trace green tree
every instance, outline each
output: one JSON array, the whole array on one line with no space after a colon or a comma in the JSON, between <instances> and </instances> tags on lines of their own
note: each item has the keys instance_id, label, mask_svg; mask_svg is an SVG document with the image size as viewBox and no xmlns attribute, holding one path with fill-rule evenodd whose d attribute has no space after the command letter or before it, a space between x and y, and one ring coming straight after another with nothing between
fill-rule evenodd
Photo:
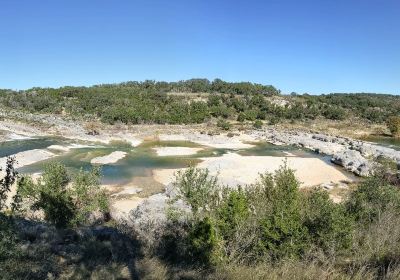
<instances>
[{"instance_id":1,"label":"green tree","mask_svg":"<svg viewBox=\"0 0 400 280\"><path fill-rule=\"evenodd\" d=\"M273 174L262 174L260 183L266 200L265 203L269 204L270 210L261 220L261 245L267 254L274 259L279 259L285 257L299 257L307 246L306 240L307 230L302 222L301 215L301 202L298 190L300 184L296 178L293 171L285 164Z\"/></svg>"},{"instance_id":2,"label":"green tree","mask_svg":"<svg viewBox=\"0 0 400 280\"><path fill-rule=\"evenodd\" d=\"M222 200L216 209L216 215L217 223L220 233L224 239L230 239L234 234L236 230L238 225L244 222L250 215L250 211L248 199L245 192L240 188L237 190L231 190L227 192L226 196Z\"/></svg>"},{"instance_id":3,"label":"green tree","mask_svg":"<svg viewBox=\"0 0 400 280\"><path fill-rule=\"evenodd\" d=\"M400 117L398 116L391 116L387 121L387 125L393 137L400 137Z\"/></svg>"},{"instance_id":4,"label":"green tree","mask_svg":"<svg viewBox=\"0 0 400 280\"><path fill-rule=\"evenodd\" d=\"M309 237L314 244L319 248L321 248L326 252L346 249L350 247L352 239L353 221L346 211L345 207L341 204L336 204L329 198L329 194L325 191L319 189L315 189L304 198L304 223L308 230Z\"/></svg>"},{"instance_id":5,"label":"green tree","mask_svg":"<svg viewBox=\"0 0 400 280\"><path fill-rule=\"evenodd\" d=\"M371 223L380 217L380 215L388 209L396 210L400 215L400 190L398 187L391 185L389 181L384 176L384 174L377 173L371 176L361 183L358 187L350 196L346 203L347 210L358 222Z\"/></svg>"},{"instance_id":6,"label":"green tree","mask_svg":"<svg viewBox=\"0 0 400 280\"><path fill-rule=\"evenodd\" d=\"M189 245L189 255L195 260L203 265L211 265L216 264L222 260L222 255L219 247L220 241L216 231L215 226L211 219L209 217L205 217L205 218L199 221L195 221L190 230L187 238Z\"/></svg>"}]
</instances>

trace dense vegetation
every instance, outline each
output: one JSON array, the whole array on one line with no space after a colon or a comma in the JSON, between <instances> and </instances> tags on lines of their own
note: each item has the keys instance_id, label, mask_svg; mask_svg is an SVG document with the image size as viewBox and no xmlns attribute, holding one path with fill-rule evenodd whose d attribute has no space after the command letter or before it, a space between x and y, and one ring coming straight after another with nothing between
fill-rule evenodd
<instances>
[{"instance_id":1,"label":"dense vegetation","mask_svg":"<svg viewBox=\"0 0 400 280\"><path fill-rule=\"evenodd\" d=\"M93 226L99 222L89 219L91 212L97 210L106 211L107 205L97 187L98 171L82 172L71 180L62 165L54 164L48 166L39 183L33 183L28 177L18 176L13 167L14 161L9 158L4 179L0 180L0 273L4 279L164 279L384 279L398 279L400 275L400 192L398 182L381 170L364 181L342 203L333 203L326 191L319 189L299 191L299 183L291 169L284 165L273 174L268 173L261 175L257 183L232 189L219 185L216 177L210 176L207 170L190 168L177 174L174 184L175 196L170 197L167 221L163 224L150 224L147 231L137 234L134 228L114 222L108 222L108 226ZM35 219L29 221L20 214L26 205L29 210L42 210L45 223ZM12 209L7 210L5 202L10 193L11 185L17 181L19 190L13 199ZM182 201L191 211L176 207L175 201ZM70 214L64 216L66 208Z\"/></svg>"},{"instance_id":2,"label":"dense vegetation","mask_svg":"<svg viewBox=\"0 0 400 280\"><path fill-rule=\"evenodd\" d=\"M393 136L399 138L400 136L400 116L390 116L387 121L387 125L392 135Z\"/></svg>"},{"instance_id":3,"label":"dense vegetation","mask_svg":"<svg viewBox=\"0 0 400 280\"><path fill-rule=\"evenodd\" d=\"M237 83L226 82L218 79L211 82L205 79L192 79L187 81L175 82L160 82L150 81L100 85L89 87L34 88L24 91L0 90L0 104L9 108L36 113L65 113L75 117L90 117L95 116L107 123L121 122L130 124L151 123L162 124L166 123L175 124L201 123L214 118L241 122L246 121L265 120L272 124L285 120L294 121L319 118L338 120L349 118L358 118L370 122L381 123L386 121L388 117L398 115L400 111L400 97L389 95L363 94L334 94L315 96L306 94L300 95L294 93L289 96L280 96L280 91L273 87L245 82ZM222 127L228 127L221 122Z\"/></svg>"}]
</instances>

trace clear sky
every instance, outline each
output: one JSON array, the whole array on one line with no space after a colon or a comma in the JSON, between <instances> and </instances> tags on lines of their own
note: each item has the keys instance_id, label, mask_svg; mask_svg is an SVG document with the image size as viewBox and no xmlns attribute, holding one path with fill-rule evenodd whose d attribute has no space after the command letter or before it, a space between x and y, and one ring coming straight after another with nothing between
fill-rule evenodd
<instances>
[{"instance_id":1,"label":"clear sky","mask_svg":"<svg viewBox=\"0 0 400 280\"><path fill-rule=\"evenodd\" d=\"M218 77L230 81L249 81L274 85L284 92L296 91L300 93L361 92L400 93L400 0L249 0L245 1L223 0L139 0L0 0L0 88L22 89L39 86L87 85L149 79L172 81L198 77L213 79Z\"/></svg>"}]
</instances>

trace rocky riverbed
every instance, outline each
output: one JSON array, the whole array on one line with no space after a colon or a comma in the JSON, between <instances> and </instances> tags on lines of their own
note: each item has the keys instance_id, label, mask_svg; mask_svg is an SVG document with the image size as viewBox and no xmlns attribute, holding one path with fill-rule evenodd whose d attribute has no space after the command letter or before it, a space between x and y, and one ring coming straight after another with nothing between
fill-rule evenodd
<instances>
[{"instance_id":1,"label":"rocky riverbed","mask_svg":"<svg viewBox=\"0 0 400 280\"><path fill-rule=\"evenodd\" d=\"M275 145L293 145L311 150L317 153L331 156L331 161L343 167L347 170L359 176L368 176L373 170L376 165L376 160L380 158L384 158L392 160L400 164L400 151L394 149L363 141L344 137L333 136L316 133L300 132L301 131L278 130L273 128L269 128L265 130L252 132L251 135L257 139L263 139Z\"/></svg>"},{"instance_id":2,"label":"rocky riverbed","mask_svg":"<svg viewBox=\"0 0 400 280\"><path fill-rule=\"evenodd\" d=\"M311 150L317 153L330 156L332 162L341 166L359 176L367 176L373 171L377 164L376 160L381 157L395 161L400 165L400 151L367 142L344 137L331 136L318 133L283 130L272 128L268 128L263 130L248 132L249 139L265 140L275 145L292 145ZM130 215L131 221L140 229L145 230L148 223L162 223L166 218L165 214L166 210L169 205L167 204L168 198L174 197L175 193L172 188L172 184L168 184L165 193L152 196L147 199L136 208ZM188 206L183 204L181 201L174 206L189 212Z\"/></svg>"}]
</instances>

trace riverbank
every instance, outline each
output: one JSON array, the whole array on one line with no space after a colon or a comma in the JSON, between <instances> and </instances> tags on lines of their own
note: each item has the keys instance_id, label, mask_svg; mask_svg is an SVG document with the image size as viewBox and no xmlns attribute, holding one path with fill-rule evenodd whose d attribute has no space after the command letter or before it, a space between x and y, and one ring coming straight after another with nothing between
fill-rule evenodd
<instances>
[{"instance_id":1,"label":"riverbank","mask_svg":"<svg viewBox=\"0 0 400 280\"><path fill-rule=\"evenodd\" d=\"M59 117L46 116L39 124L7 119L0 120L0 130L4 131L0 136L0 142L43 136L55 136L78 141L102 144L108 144L114 141L125 141L133 148L147 141L186 141L199 145L194 147L162 146L153 148L154 154L159 157L191 156L208 149L228 149L232 152L218 156L202 157L197 159L197 167L209 169L211 175L219 175L221 183L234 187L239 184L243 185L254 183L261 173L274 171L286 161L289 167L294 169L297 176L304 187L309 186L322 185L328 188L354 181L354 177L349 176L338 167L331 166L319 156L311 157L298 157L287 151L285 156L273 156L241 155L236 152L253 148L259 141L266 141L277 146L296 146L325 156L334 163L359 176L367 176L375 167L375 159L382 157L388 158L394 161L400 161L400 152L390 148L350 138L313 132L305 129L291 129L272 126L268 126L261 130L255 130L251 128L221 132L214 127L203 124L186 126L182 125L143 125L129 126L125 125L103 126L98 130L98 134L93 135L85 128L88 123L65 120ZM115 217L128 217L129 213L144 204L154 207L151 203L163 203L166 199L166 195L161 192L172 182L174 172L182 168L166 168L153 170L151 177L147 179L150 191L144 190L140 185L128 184L111 186L111 190L118 189L117 195L112 199ZM44 149L24 151L16 154L20 167L51 158L64 154L77 147L85 147L77 143L68 145L52 145ZM89 160L92 164L107 165L117 163L125 158L126 152L116 150ZM163 205L158 205L156 209L161 209ZM143 191L135 192L141 187ZM55 120L51 125L49 120ZM5 161L5 157L0 160Z\"/></svg>"}]
</instances>

